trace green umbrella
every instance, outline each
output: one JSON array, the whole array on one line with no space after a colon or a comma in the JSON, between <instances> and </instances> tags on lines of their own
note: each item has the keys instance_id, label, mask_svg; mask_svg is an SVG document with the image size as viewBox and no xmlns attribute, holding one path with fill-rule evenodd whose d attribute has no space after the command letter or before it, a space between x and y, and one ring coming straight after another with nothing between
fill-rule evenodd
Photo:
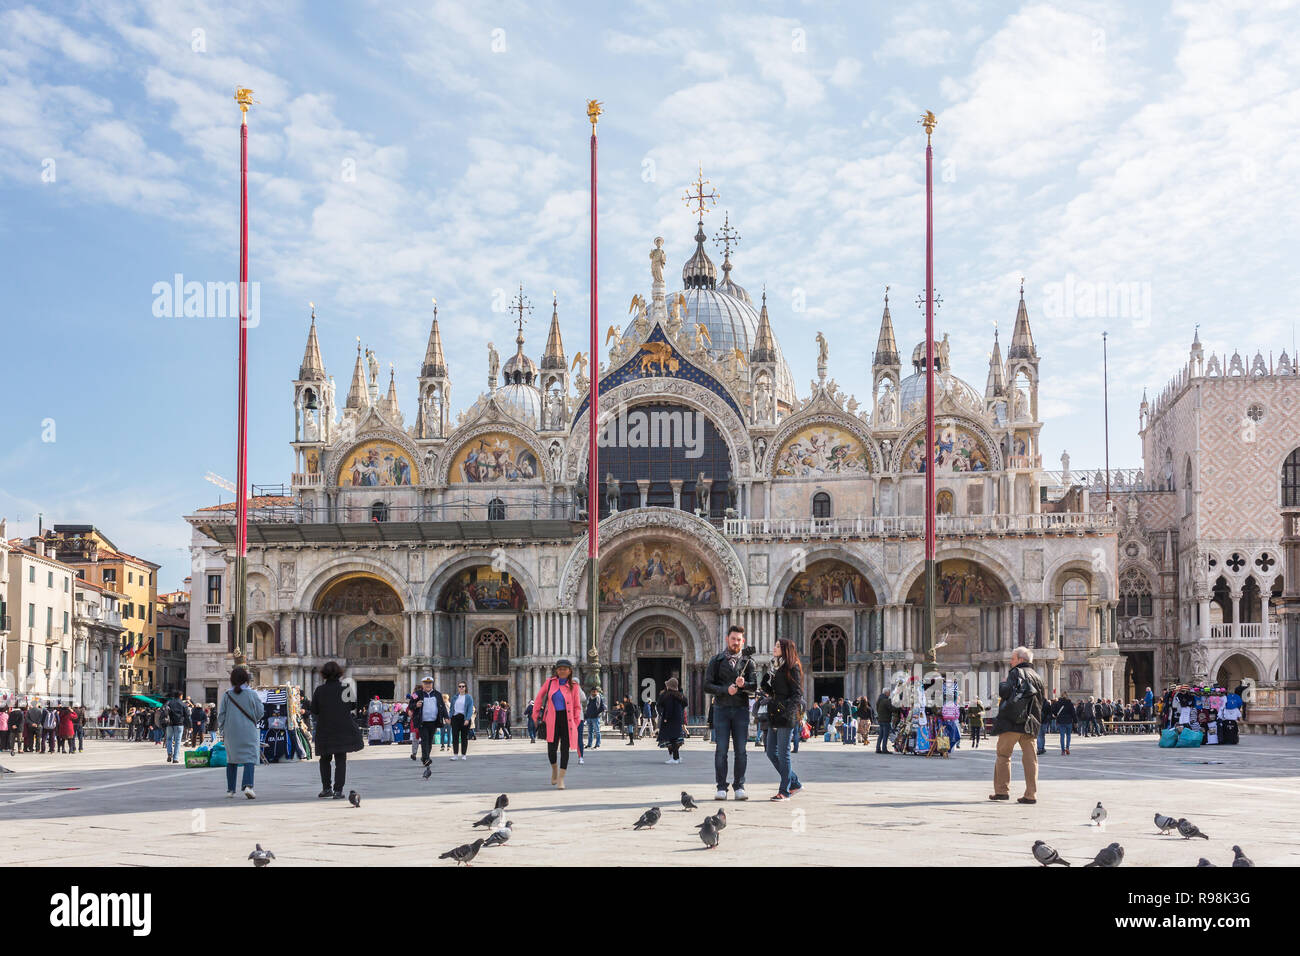
<instances>
[{"instance_id":1,"label":"green umbrella","mask_svg":"<svg viewBox=\"0 0 1300 956\"><path fill-rule=\"evenodd\" d=\"M162 702L150 697L142 695L132 695L132 699L140 700L154 706L162 707Z\"/></svg>"}]
</instances>

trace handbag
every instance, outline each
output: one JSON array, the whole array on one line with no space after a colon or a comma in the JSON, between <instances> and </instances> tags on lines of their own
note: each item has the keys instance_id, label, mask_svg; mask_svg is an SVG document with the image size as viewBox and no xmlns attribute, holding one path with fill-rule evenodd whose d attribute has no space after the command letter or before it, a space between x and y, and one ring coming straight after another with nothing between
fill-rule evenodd
<instances>
[{"instance_id":1,"label":"handbag","mask_svg":"<svg viewBox=\"0 0 1300 956\"><path fill-rule=\"evenodd\" d=\"M549 697L545 694L543 694L540 714L533 715L536 724L539 729L543 729L549 701ZM543 689L549 688L550 684L549 678Z\"/></svg>"}]
</instances>

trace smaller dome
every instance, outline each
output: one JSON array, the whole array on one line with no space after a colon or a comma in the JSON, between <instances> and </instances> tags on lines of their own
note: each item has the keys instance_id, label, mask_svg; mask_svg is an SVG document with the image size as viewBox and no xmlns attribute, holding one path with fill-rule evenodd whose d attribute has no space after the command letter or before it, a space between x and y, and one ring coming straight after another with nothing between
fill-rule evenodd
<instances>
[{"instance_id":1,"label":"smaller dome","mask_svg":"<svg viewBox=\"0 0 1300 956\"><path fill-rule=\"evenodd\" d=\"M899 406L905 417L913 404L919 403L923 409L926 392L926 375L921 371L902 380L898 390ZM966 404L978 407L982 405L983 399L981 394L970 384L954 375L945 376L936 372L936 383L937 387L936 400L942 393L946 384L956 394L965 400ZM923 349L919 361L924 366Z\"/></svg>"},{"instance_id":2,"label":"smaller dome","mask_svg":"<svg viewBox=\"0 0 1300 956\"><path fill-rule=\"evenodd\" d=\"M521 350L507 360L503 368L504 380L507 385L513 385L517 384L530 385L538 378L538 366L527 356Z\"/></svg>"},{"instance_id":3,"label":"smaller dome","mask_svg":"<svg viewBox=\"0 0 1300 956\"><path fill-rule=\"evenodd\" d=\"M542 404L540 390L529 384L507 384L496 391L495 398L499 406L524 422L535 427L539 423Z\"/></svg>"},{"instance_id":4,"label":"smaller dome","mask_svg":"<svg viewBox=\"0 0 1300 956\"><path fill-rule=\"evenodd\" d=\"M744 302L752 307L753 303L747 291L732 280L730 273L732 268L729 258L725 258L722 266L723 278L717 285L717 290L725 293Z\"/></svg>"},{"instance_id":5,"label":"smaller dome","mask_svg":"<svg viewBox=\"0 0 1300 956\"><path fill-rule=\"evenodd\" d=\"M925 354L926 350L924 340L915 346L912 356L912 362L913 366L918 372L924 371L925 365ZM942 364L941 355L941 344L937 341L933 341L933 353L935 360L935 366L936 372L942 372L946 370Z\"/></svg>"},{"instance_id":6,"label":"smaller dome","mask_svg":"<svg viewBox=\"0 0 1300 956\"><path fill-rule=\"evenodd\" d=\"M694 254L684 264L682 272L684 289L714 289L716 285L716 268L704 249L704 243L706 238L701 221L695 237L697 248Z\"/></svg>"}]
</instances>

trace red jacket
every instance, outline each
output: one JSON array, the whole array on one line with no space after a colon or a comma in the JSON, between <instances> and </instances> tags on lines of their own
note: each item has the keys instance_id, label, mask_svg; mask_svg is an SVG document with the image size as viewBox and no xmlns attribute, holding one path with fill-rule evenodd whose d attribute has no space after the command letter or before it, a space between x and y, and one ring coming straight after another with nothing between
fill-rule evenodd
<instances>
[{"instance_id":1,"label":"red jacket","mask_svg":"<svg viewBox=\"0 0 1300 956\"><path fill-rule=\"evenodd\" d=\"M554 742L555 716L554 702L550 699L559 687L557 678L553 676L545 681L533 701L533 717L542 712L543 704L545 708L544 719L540 722L545 731L547 742ZM580 726L582 722L581 702L576 677L570 677L564 690L566 706L565 710L569 731L569 743L576 748Z\"/></svg>"}]
</instances>

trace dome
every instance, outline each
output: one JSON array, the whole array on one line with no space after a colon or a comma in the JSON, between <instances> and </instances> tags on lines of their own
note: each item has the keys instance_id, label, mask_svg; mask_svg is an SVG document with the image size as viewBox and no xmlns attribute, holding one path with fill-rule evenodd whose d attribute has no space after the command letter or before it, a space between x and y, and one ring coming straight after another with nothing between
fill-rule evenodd
<instances>
[{"instance_id":1,"label":"dome","mask_svg":"<svg viewBox=\"0 0 1300 956\"><path fill-rule=\"evenodd\" d=\"M924 412L926 389L926 375L921 371L902 380L899 386L899 406L903 416L907 417L909 408L916 402ZM940 393L944 390L945 379L949 382L960 403L976 408L983 408L983 397L976 389L964 380L954 375L944 375L936 372L935 377ZM924 364L922 352L921 364Z\"/></svg>"},{"instance_id":2,"label":"dome","mask_svg":"<svg viewBox=\"0 0 1300 956\"><path fill-rule=\"evenodd\" d=\"M529 384L507 384L497 389L495 396L497 405L513 416L532 426L536 427L539 422L542 404L541 395L537 388Z\"/></svg>"},{"instance_id":3,"label":"dome","mask_svg":"<svg viewBox=\"0 0 1300 956\"><path fill-rule=\"evenodd\" d=\"M722 268L724 277L717 285L716 289L744 302L752 308L753 304L748 292L732 280L730 274L732 267L729 259L724 259Z\"/></svg>"},{"instance_id":4,"label":"dome","mask_svg":"<svg viewBox=\"0 0 1300 956\"><path fill-rule=\"evenodd\" d=\"M709 352L714 359L721 359L738 347L744 352L747 364L757 333L760 318L752 305L719 289L701 288L687 288L682 293L686 300L685 329L690 339L694 341L694 329L697 324L705 324L709 334ZM777 402L791 409L797 401L793 376L782 354L778 342L775 393ZM635 321L625 326L624 336L635 336ZM675 293L667 297L670 302L676 297Z\"/></svg>"},{"instance_id":5,"label":"dome","mask_svg":"<svg viewBox=\"0 0 1300 956\"><path fill-rule=\"evenodd\" d=\"M519 351L510 357L503 366L504 380L507 385L521 384L530 386L538 377L538 367L530 358L523 354L521 346Z\"/></svg>"},{"instance_id":6,"label":"dome","mask_svg":"<svg viewBox=\"0 0 1300 956\"><path fill-rule=\"evenodd\" d=\"M912 354L912 361L913 367L919 371L923 371L925 366L925 343L923 339L921 342L916 345ZM941 360L942 355L941 344L938 340L933 342L933 354L936 360L936 373L941 372L946 370Z\"/></svg>"}]
</instances>

